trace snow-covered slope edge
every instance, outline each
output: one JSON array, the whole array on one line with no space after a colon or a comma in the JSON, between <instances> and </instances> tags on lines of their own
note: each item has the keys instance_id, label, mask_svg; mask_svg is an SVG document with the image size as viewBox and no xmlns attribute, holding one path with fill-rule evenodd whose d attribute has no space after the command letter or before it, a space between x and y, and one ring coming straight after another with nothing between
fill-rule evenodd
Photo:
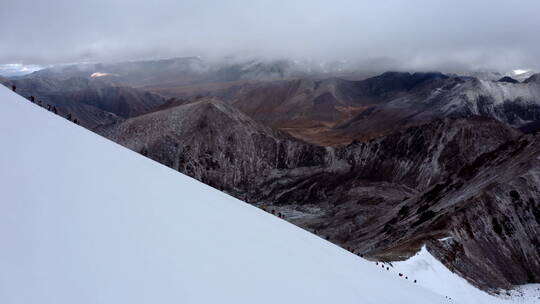
<instances>
[{"instance_id":1,"label":"snow-covered slope edge","mask_svg":"<svg viewBox=\"0 0 540 304\"><path fill-rule=\"evenodd\" d=\"M445 295L463 304L531 304L540 303L540 284L530 284L517 287L513 290L509 291L502 291L500 296L494 296L480 290L472 285L464 279L452 272L439 261L431 255L425 245L416 255L404 261L390 263L389 272L393 273L402 274L410 280L417 280L417 284L435 292ZM452 238L446 238L438 241L447 242L451 242Z\"/></svg>"},{"instance_id":2,"label":"snow-covered slope edge","mask_svg":"<svg viewBox=\"0 0 540 304\"><path fill-rule=\"evenodd\" d=\"M34 105L0 86L0 139L2 144L0 158L0 304L47 303L361 303L446 303L444 297L382 271L370 263L296 227L100 137Z\"/></svg>"}]
</instances>

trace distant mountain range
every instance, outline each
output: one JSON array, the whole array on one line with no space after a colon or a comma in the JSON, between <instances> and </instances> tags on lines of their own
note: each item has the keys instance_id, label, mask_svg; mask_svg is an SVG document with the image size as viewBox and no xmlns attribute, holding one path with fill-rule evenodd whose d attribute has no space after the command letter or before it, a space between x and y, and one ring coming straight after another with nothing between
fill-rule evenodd
<instances>
[{"instance_id":1,"label":"distant mountain range","mask_svg":"<svg viewBox=\"0 0 540 304\"><path fill-rule=\"evenodd\" d=\"M105 79L111 81L139 87L148 86L182 86L206 83L217 83L239 81L248 81L275 80L293 77L306 77L312 75L322 75L332 73L338 73L340 69L339 65L328 63L330 64L312 66L307 63L300 63L287 60L274 60L270 61L225 59L220 61L205 60L198 57L184 57L158 60L138 61L115 63L78 64L48 68L31 73L25 77L40 77L64 79L74 77L89 77Z\"/></svg>"},{"instance_id":2,"label":"distant mountain range","mask_svg":"<svg viewBox=\"0 0 540 304\"><path fill-rule=\"evenodd\" d=\"M493 118L514 127L533 132L540 118L540 84L537 73L523 82L511 81L509 77L495 81L481 80L476 78L460 76L449 76L439 73L415 73L389 72L378 76L358 81L352 81L334 78L319 80L305 79L250 83L196 93L197 95L212 96L225 101L262 123L287 132L301 139L320 145L346 145L355 140L367 140L392 133L403 128L427 123L435 119L449 117L458 118L479 115Z\"/></svg>"},{"instance_id":3,"label":"distant mountain range","mask_svg":"<svg viewBox=\"0 0 540 304\"><path fill-rule=\"evenodd\" d=\"M75 77L64 79L41 77L30 77L22 79L4 80L3 83L9 86L16 85L18 93L28 98L33 95L37 102L44 106L50 105L56 107L62 116L71 115L79 121L81 125L91 129L101 125L108 124L145 113L166 102L161 96L124 85L117 85L98 79Z\"/></svg>"}]
</instances>

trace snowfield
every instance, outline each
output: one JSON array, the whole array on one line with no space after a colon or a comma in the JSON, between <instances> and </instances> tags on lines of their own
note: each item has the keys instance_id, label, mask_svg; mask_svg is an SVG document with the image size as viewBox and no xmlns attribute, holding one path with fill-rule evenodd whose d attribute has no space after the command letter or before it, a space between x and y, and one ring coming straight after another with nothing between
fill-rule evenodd
<instances>
[{"instance_id":1,"label":"snowfield","mask_svg":"<svg viewBox=\"0 0 540 304\"><path fill-rule=\"evenodd\" d=\"M352 303L374 304L397 303L425 304L450 303L444 297L379 269L375 265L284 221L126 149L45 110L0 86L0 139L2 144L0 158L0 304L49 304L226 303Z\"/></svg>"}]
</instances>

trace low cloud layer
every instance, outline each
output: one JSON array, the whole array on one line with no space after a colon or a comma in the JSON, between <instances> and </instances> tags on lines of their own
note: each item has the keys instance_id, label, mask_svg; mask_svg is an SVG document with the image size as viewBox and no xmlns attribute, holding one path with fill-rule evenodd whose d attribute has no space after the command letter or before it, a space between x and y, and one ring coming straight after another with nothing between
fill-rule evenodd
<instances>
[{"instance_id":1,"label":"low cloud layer","mask_svg":"<svg viewBox=\"0 0 540 304\"><path fill-rule=\"evenodd\" d=\"M540 0L457 0L453 1L431 0L400 1L396 0L365 1L351 0L326 1L318 0L272 1L231 0L227 1L194 0L174 1L104 0L82 1L60 0L17 0L3 6L0 12L0 65L17 63L43 65L80 62L114 61L198 55L215 58L228 56L321 61L344 60L348 62L391 62L396 68L411 69L491 69L508 70L522 68L539 69L540 40L538 36Z\"/></svg>"}]
</instances>

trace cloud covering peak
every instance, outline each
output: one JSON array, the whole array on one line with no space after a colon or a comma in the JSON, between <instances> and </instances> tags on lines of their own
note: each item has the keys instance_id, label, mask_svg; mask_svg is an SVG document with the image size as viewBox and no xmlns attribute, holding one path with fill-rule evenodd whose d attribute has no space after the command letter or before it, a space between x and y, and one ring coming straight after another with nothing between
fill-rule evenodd
<instances>
[{"instance_id":1,"label":"cloud covering peak","mask_svg":"<svg viewBox=\"0 0 540 304\"><path fill-rule=\"evenodd\" d=\"M62 63L92 61L118 61L149 58L201 55L211 57L237 56L274 59L283 58L298 60L346 60L350 62L384 58L390 58L400 68L423 69L439 69L443 67L500 69L539 68L537 55L540 50L540 41L538 37L540 2L533 0L506 1L502 0L451 1L429 0L401 1L397 0L367 1L342 0L333 2L318 0L270 1L231 0L227 1L193 0L176 1L104 0L82 1L54 0L21 0L12 2L0 11L1 27L0 64L19 63L44 65Z\"/></svg>"}]
</instances>

